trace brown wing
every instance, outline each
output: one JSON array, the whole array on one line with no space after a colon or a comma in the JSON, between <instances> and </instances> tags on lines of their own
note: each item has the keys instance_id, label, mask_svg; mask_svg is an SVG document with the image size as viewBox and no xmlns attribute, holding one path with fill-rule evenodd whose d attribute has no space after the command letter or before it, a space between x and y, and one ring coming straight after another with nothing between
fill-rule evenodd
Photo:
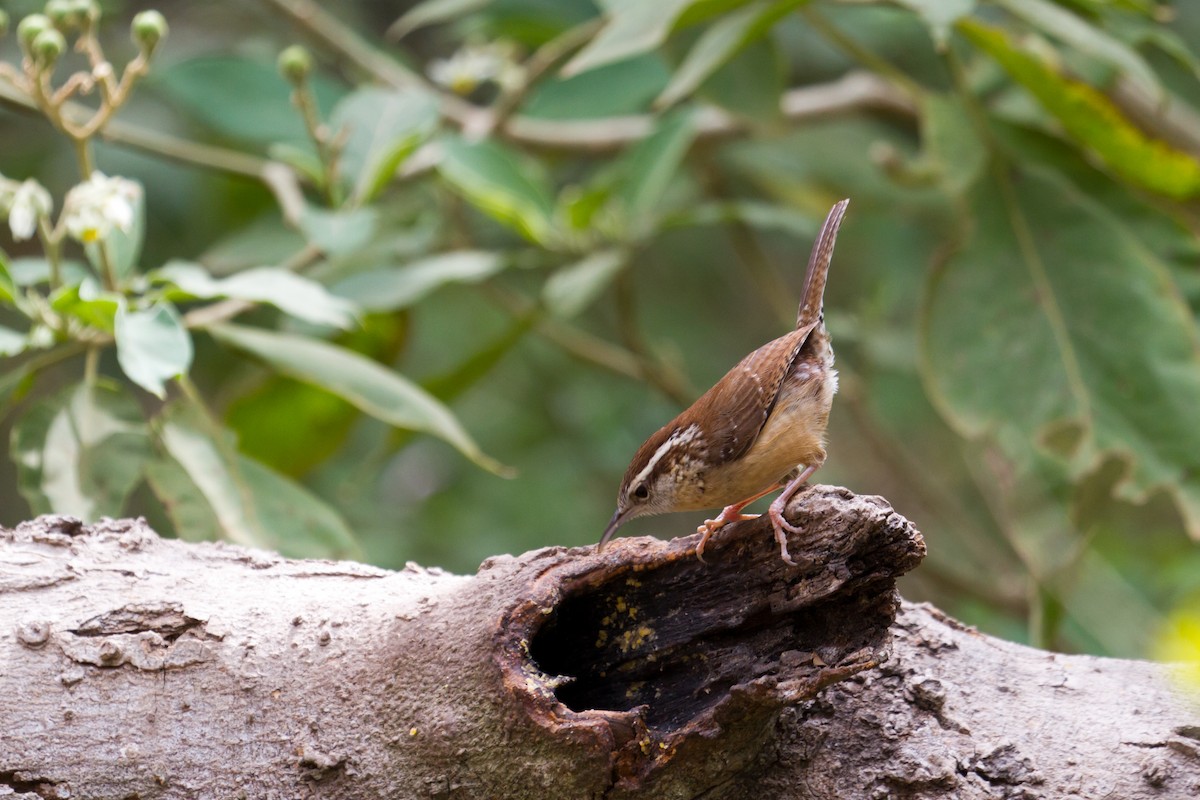
<instances>
[{"instance_id":1,"label":"brown wing","mask_svg":"<svg viewBox=\"0 0 1200 800\"><path fill-rule=\"evenodd\" d=\"M735 460L745 454L754 443L773 408L784 380L791 370L806 340L815 326L815 322L807 327L793 331L762 346L745 357L693 406L700 412L696 418L711 420L705 432L723 461Z\"/></svg>"}]
</instances>

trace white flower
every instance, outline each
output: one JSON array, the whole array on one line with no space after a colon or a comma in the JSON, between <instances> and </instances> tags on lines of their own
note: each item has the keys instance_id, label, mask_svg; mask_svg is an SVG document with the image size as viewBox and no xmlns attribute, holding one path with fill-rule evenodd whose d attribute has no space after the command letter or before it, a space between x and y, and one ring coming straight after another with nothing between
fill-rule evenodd
<instances>
[{"instance_id":1,"label":"white flower","mask_svg":"<svg viewBox=\"0 0 1200 800\"><path fill-rule=\"evenodd\" d=\"M16 187L7 205L9 226L14 240L19 241L31 238L36 232L39 219L49 216L53 208L53 201L48 191L34 179L27 179Z\"/></svg>"},{"instance_id":2,"label":"white flower","mask_svg":"<svg viewBox=\"0 0 1200 800\"><path fill-rule=\"evenodd\" d=\"M80 242L89 243L107 238L114 228L127 232L131 229L134 221L136 201L140 198L141 188L139 184L120 177L108 177L97 171L84 183L77 185L68 192L64 205L65 222L68 233Z\"/></svg>"},{"instance_id":3,"label":"white flower","mask_svg":"<svg viewBox=\"0 0 1200 800\"><path fill-rule=\"evenodd\" d=\"M437 59L431 62L428 68L429 77L436 83L446 87L459 94L468 94L480 84L491 80L507 89L520 82L524 70L515 62L515 51L510 43L496 42L487 44L468 44L459 49L448 59Z\"/></svg>"}]
</instances>

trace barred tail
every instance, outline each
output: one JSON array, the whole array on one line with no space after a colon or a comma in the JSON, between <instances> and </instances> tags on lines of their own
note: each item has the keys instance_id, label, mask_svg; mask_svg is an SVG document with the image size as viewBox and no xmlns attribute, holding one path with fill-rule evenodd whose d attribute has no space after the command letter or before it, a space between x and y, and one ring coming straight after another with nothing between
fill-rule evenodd
<instances>
[{"instance_id":1,"label":"barred tail","mask_svg":"<svg viewBox=\"0 0 1200 800\"><path fill-rule=\"evenodd\" d=\"M803 291L797 317L797 329L815 326L819 320L822 312L824 289L838 231L849 202L847 198L835 204L828 214L821 228L813 247L807 267Z\"/></svg>"}]
</instances>

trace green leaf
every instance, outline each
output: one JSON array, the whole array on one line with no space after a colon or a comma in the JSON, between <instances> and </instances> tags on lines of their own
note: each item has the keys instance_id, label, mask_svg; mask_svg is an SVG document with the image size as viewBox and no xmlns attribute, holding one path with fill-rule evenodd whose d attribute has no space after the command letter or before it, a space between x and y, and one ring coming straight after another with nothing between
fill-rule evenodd
<instances>
[{"instance_id":1,"label":"green leaf","mask_svg":"<svg viewBox=\"0 0 1200 800\"><path fill-rule=\"evenodd\" d=\"M17 289L9 269L9 265L1 252L0 254L0 302L4 302L11 303L15 301L17 296Z\"/></svg>"},{"instance_id":2,"label":"green leaf","mask_svg":"<svg viewBox=\"0 0 1200 800\"><path fill-rule=\"evenodd\" d=\"M751 43L706 79L696 92L701 98L730 112L754 128L762 128L782 120L781 96L786 88L786 63L780 49L772 38L768 37Z\"/></svg>"},{"instance_id":3,"label":"green leaf","mask_svg":"<svg viewBox=\"0 0 1200 800\"><path fill-rule=\"evenodd\" d=\"M663 226L723 225L733 222L744 223L760 230L784 232L805 241L812 241L819 229L819 225L813 217L792 207L751 200L735 200L723 202L713 202L691 206L676 214L670 215L663 220Z\"/></svg>"},{"instance_id":4,"label":"green leaf","mask_svg":"<svg viewBox=\"0 0 1200 800\"><path fill-rule=\"evenodd\" d=\"M656 54L647 54L600 67L568 78L556 78L539 83L522 109L522 117L562 120L599 118L635 114L646 110L670 80L670 72L662 57Z\"/></svg>"},{"instance_id":5,"label":"green leaf","mask_svg":"<svg viewBox=\"0 0 1200 800\"><path fill-rule=\"evenodd\" d=\"M302 144L310 140L299 114L289 101L289 87L274 65L272 56L261 60L229 55L203 56L156 68L146 82L148 86L167 96L171 104L222 136L265 147L280 141ZM308 79L322 109L330 109L345 92L341 85L316 72Z\"/></svg>"},{"instance_id":6,"label":"green leaf","mask_svg":"<svg viewBox=\"0 0 1200 800\"><path fill-rule=\"evenodd\" d=\"M114 331L116 314L124 304L124 296L118 293L103 291L94 277L88 276L78 283L64 286L50 295L49 301L52 309L61 315L73 317L91 327L108 332Z\"/></svg>"},{"instance_id":7,"label":"green leaf","mask_svg":"<svg viewBox=\"0 0 1200 800\"><path fill-rule=\"evenodd\" d=\"M320 158L311 143L296 144L288 142L277 142L270 145L268 149L268 154L271 159L282 162L294 168L317 187L324 187L326 180L325 170Z\"/></svg>"},{"instance_id":8,"label":"green leaf","mask_svg":"<svg viewBox=\"0 0 1200 800\"><path fill-rule=\"evenodd\" d=\"M434 97L427 92L412 88L389 90L367 86L342 99L334 110L331 121L332 130L348 132L348 136L339 162L341 173L351 191L351 196L359 203L369 202L388 183L403 160L437 129L438 109Z\"/></svg>"},{"instance_id":9,"label":"green leaf","mask_svg":"<svg viewBox=\"0 0 1200 800\"><path fill-rule=\"evenodd\" d=\"M551 222L554 204L547 181L537 166L492 140L471 144L456 136L443 139L443 157L439 166L442 176L473 204L501 222L513 228L532 241L544 244L550 240L552 232Z\"/></svg>"},{"instance_id":10,"label":"green leaf","mask_svg":"<svg viewBox=\"0 0 1200 800\"><path fill-rule=\"evenodd\" d=\"M493 0L424 0L411 8L388 27L387 34L388 38L397 41L417 29L430 25L454 21L488 6Z\"/></svg>"},{"instance_id":11,"label":"green leaf","mask_svg":"<svg viewBox=\"0 0 1200 800\"><path fill-rule=\"evenodd\" d=\"M904 6L917 13L925 23L938 49L942 49L946 44L951 26L974 11L977 0L896 0L898 4Z\"/></svg>"},{"instance_id":12,"label":"green leaf","mask_svg":"<svg viewBox=\"0 0 1200 800\"><path fill-rule=\"evenodd\" d=\"M1170 57L1195 77L1200 78L1200 60L1192 50L1183 36L1160 23L1137 15L1114 11L1103 15L1106 27L1126 41L1134 46L1153 45Z\"/></svg>"},{"instance_id":13,"label":"green leaf","mask_svg":"<svg viewBox=\"0 0 1200 800\"><path fill-rule=\"evenodd\" d=\"M926 91L921 100L921 120L923 147L923 157L935 171L942 184L954 195L961 195L974 185L987 164L988 150L958 97Z\"/></svg>"},{"instance_id":14,"label":"green leaf","mask_svg":"<svg viewBox=\"0 0 1200 800\"><path fill-rule=\"evenodd\" d=\"M46 283L50 280L51 272L49 262L44 258L18 258L13 260L9 266L9 274L16 287L28 287L42 283ZM78 283L89 277L93 277L92 271L82 262L68 258L60 263L61 278L65 284Z\"/></svg>"},{"instance_id":15,"label":"green leaf","mask_svg":"<svg viewBox=\"0 0 1200 800\"><path fill-rule=\"evenodd\" d=\"M123 307L118 309L115 320L115 336L118 362L126 376L147 391L161 398L165 397L165 381L186 374L191 365L193 350L191 338L175 308L167 303L158 303L147 310L129 311Z\"/></svg>"},{"instance_id":16,"label":"green leaf","mask_svg":"<svg viewBox=\"0 0 1200 800\"><path fill-rule=\"evenodd\" d=\"M804 4L808 0L758 0L723 17L706 29L690 50L668 85L656 101L656 105L663 107L672 105L695 91L704 81L749 44L767 33L775 22L794 9Z\"/></svg>"},{"instance_id":17,"label":"green leaf","mask_svg":"<svg viewBox=\"0 0 1200 800\"><path fill-rule=\"evenodd\" d=\"M0 360L0 403L9 406L2 411L6 413L11 410L11 406L26 393L39 373L39 365L36 358L6 359ZM15 400L10 397L15 394L17 396Z\"/></svg>"},{"instance_id":18,"label":"green leaf","mask_svg":"<svg viewBox=\"0 0 1200 800\"><path fill-rule=\"evenodd\" d=\"M354 302L358 307L371 312L391 311L409 307L447 283L478 283L502 270L506 263L499 253L465 250L448 252L425 258L402 267L375 270L357 274L335 285L332 292Z\"/></svg>"},{"instance_id":19,"label":"green leaf","mask_svg":"<svg viewBox=\"0 0 1200 800\"><path fill-rule=\"evenodd\" d=\"M236 434L239 452L280 473L297 479L308 474L339 452L357 423L363 421L364 413L348 402L316 386L274 373L260 382L228 404L224 422ZM377 361L389 361L395 358L408 341L408 325L403 315L389 314L363 315L361 326L338 338L337 343ZM296 430L306 431L303 437L296 437Z\"/></svg>"},{"instance_id":20,"label":"green leaf","mask_svg":"<svg viewBox=\"0 0 1200 800\"><path fill-rule=\"evenodd\" d=\"M160 419L159 436L169 458L160 459L146 475L151 488L164 504L180 537L191 540L220 538L251 546L274 549L286 554L305 557L354 555L358 546L341 517L324 502L290 480L235 452L229 435L197 409L174 406Z\"/></svg>"},{"instance_id":21,"label":"green leaf","mask_svg":"<svg viewBox=\"0 0 1200 800\"><path fill-rule=\"evenodd\" d=\"M614 193L635 231L635 235L642 235L652 228L654 220L661 214L660 204L668 186L678 171L696 134L694 115L688 110L680 110L664 117L653 134L640 142L622 158L617 166L621 179Z\"/></svg>"},{"instance_id":22,"label":"green leaf","mask_svg":"<svg viewBox=\"0 0 1200 800\"><path fill-rule=\"evenodd\" d=\"M607 250L592 254L573 264L563 267L548 279L543 287L542 298L548 309L557 316L568 318L576 315L589 306L606 288L627 263L628 254L620 250Z\"/></svg>"},{"instance_id":23,"label":"green leaf","mask_svg":"<svg viewBox=\"0 0 1200 800\"><path fill-rule=\"evenodd\" d=\"M1140 503L1159 490L1173 498L1192 536L1200 539L1200 428L1196 424L1196 409L1200 407L1200 341L1193 316L1172 286L1170 273L1119 218L1064 181L1031 171L983 181L970 196L976 224L966 246L946 263L929 286L922 327L923 375L931 394L950 423L968 437L992 436L1009 454L1028 466L1030 441L1066 464L1076 480L1100 467L1106 458L1120 459L1126 469L1117 491L1122 499Z\"/></svg>"},{"instance_id":24,"label":"green leaf","mask_svg":"<svg viewBox=\"0 0 1200 800\"><path fill-rule=\"evenodd\" d=\"M315 324L347 328L354 324L356 309L352 303L331 293L320 283L279 267L258 267L246 270L222 279L213 278L201 265L192 262L172 261L150 275L153 280L169 282L188 296L205 299L226 297L273 305L288 314Z\"/></svg>"},{"instance_id":25,"label":"green leaf","mask_svg":"<svg viewBox=\"0 0 1200 800\"><path fill-rule=\"evenodd\" d=\"M141 478L144 465L151 454L147 427L137 404L129 394L116 386L105 384L90 386L81 383L35 404L13 425L12 452L17 467L19 489L35 514L50 513L72 514L90 522L102 516L120 516L130 493Z\"/></svg>"},{"instance_id":26,"label":"green leaf","mask_svg":"<svg viewBox=\"0 0 1200 800\"><path fill-rule=\"evenodd\" d=\"M998 4L1025 21L1082 53L1109 65L1121 75L1140 85L1157 105L1165 99L1165 92L1154 72L1138 52L1106 32L1060 6L1046 0L997 0Z\"/></svg>"},{"instance_id":27,"label":"green leaf","mask_svg":"<svg viewBox=\"0 0 1200 800\"><path fill-rule=\"evenodd\" d=\"M21 352L26 348L27 342L27 338L26 334L4 327L0 326L0 356L9 356L17 354Z\"/></svg>"},{"instance_id":28,"label":"green leaf","mask_svg":"<svg viewBox=\"0 0 1200 800\"><path fill-rule=\"evenodd\" d=\"M1015 47L1002 31L970 20L959 22L959 30L977 46L996 59L1011 76L1037 98L1046 109L1059 120L1069 135L1089 148L1111 168L1132 183L1177 199L1187 199L1200 194L1200 161L1162 141L1150 138L1126 118L1108 98L1089 85L1064 77L1034 56Z\"/></svg>"},{"instance_id":29,"label":"green leaf","mask_svg":"<svg viewBox=\"0 0 1200 800\"><path fill-rule=\"evenodd\" d=\"M286 225L278 213L267 213L242 227L228 233L206 249L198 259L211 274L222 276L266 264L277 264L284 263L306 244L306 239L301 233Z\"/></svg>"},{"instance_id":30,"label":"green leaf","mask_svg":"<svg viewBox=\"0 0 1200 800\"><path fill-rule=\"evenodd\" d=\"M396 427L426 432L445 440L478 465L497 474L504 474L508 469L482 452L451 412L426 392L400 375L352 351L322 341L227 324L221 324L208 329L219 341L255 356L282 373L316 385L350 402L365 412Z\"/></svg>"},{"instance_id":31,"label":"green leaf","mask_svg":"<svg viewBox=\"0 0 1200 800\"><path fill-rule=\"evenodd\" d=\"M656 48L665 41L678 19L689 6L696 4L698 0L659 0L653 3L642 0L606 0L607 23L595 37L560 70L565 77L647 52Z\"/></svg>"},{"instance_id":32,"label":"green leaf","mask_svg":"<svg viewBox=\"0 0 1200 800\"><path fill-rule=\"evenodd\" d=\"M309 241L327 255L344 255L361 249L370 243L378 228L379 214L377 210L369 207L338 211L332 211L309 206L305 209L299 221L299 227Z\"/></svg>"}]
</instances>

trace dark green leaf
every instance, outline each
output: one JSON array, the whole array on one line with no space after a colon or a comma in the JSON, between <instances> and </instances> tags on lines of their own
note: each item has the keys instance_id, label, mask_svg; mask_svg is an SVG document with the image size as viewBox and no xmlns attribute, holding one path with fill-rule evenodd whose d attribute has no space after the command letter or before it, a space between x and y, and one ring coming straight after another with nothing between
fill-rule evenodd
<instances>
[{"instance_id":1,"label":"dark green leaf","mask_svg":"<svg viewBox=\"0 0 1200 800\"><path fill-rule=\"evenodd\" d=\"M236 453L226 431L216 429L214 423L197 410L174 407L161 419L160 438L170 458L161 459L146 477L171 516L181 539L220 538L304 557L353 555L358 547L341 517L321 500L293 482Z\"/></svg>"},{"instance_id":2,"label":"dark green leaf","mask_svg":"<svg viewBox=\"0 0 1200 800\"><path fill-rule=\"evenodd\" d=\"M192 341L176 310L169 304L159 303L146 310L128 311L123 307L118 309L115 320L115 333L118 362L126 376L147 391L161 398L165 396L165 381L187 373L193 357Z\"/></svg>"},{"instance_id":3,"label":"dark green leaf","mask_svg":"<svg viewBox=\"0 0 1200 800\"><path fill-rule=\"evenodd\" d=\"M923 96L921 104L921 117L924 158L943 184L953 194L960 195L974 185L983 169L987 166L988 153L980 133L972 123L966 109L956 97L929 92Z\"/></svg>"},{"instance_id":4,"label":"dark green leaf","mask_svg":"<svg viewBox=\"0 0 1200 800\"><path fill-rule=\"evenodd\" d=\"M426 258L398 268L382 269L356 274L333 287L334 293L352 301L364 310L374 312L389 311L409 307L447 283L478 283L504 269L505 261L498 253L483 251L451 251Z\"/></svg>"},{"instance_id":5,"label":"dark green leaf","mask_svg":"<svg viewBox=\"0 0 1200 800\"><path fill-rule=\"evenodd\" d=\"M341 174L356 201L369 202L393 176L397 168L409 154L436 129L438 118L437 102L429 93L416 89L387 90L374 87L367 87L358 90L341 101L333 112L331 125L334 130L347 132L348 136L339 162Z\"/></svg>"},{"instance_id":6,"label":"dark green leaf","mask_svg":"<svg viewBox=\"0 0 1200 800\"><path fill-rule=\"evenodd\" d=\"M552 237L551 220L554 205L548 182L538 167L492 140L471 144L458 137L443 139L444 152L439 168L443 177L477 207L536 242L545 244Z\"/></svg>"},{"instance_id":7,"label":"dark green leaf","mask_svg":"<svg viewBox=\"0 0 1200 800\"><path fill-rule=\"evenodd\" d=\"M791 207L750 200L737 200L696 205L663 219L664 226L710 225L740 222L765 231L774 230L784 232L806 241L811 241L819 230L818 221L811 216Z\"/></svg>"},{"instance_id":8,"label":"dark green leaf","mask_svg":"<svg viewBox=\"0 0 1200 800\"><path fill-rule=\"evenodd\" d=\"M429 433L445 440L478 465L497 474L506 473L506 468L482 452L449 409L419 387L398 374L352 351L322 341L227 324L208 329L217 339L261 359L279 372L318 386L350 402L365 412L394 426Z\"/></svg>"},{"instance_id":9,"label":"dark green leaf","mask_svg":"<svg viewBox=\"0 0 1200 800\"><path fill-rule=\"evenodd\" d=\"M670 72L662 58L656 54L647 54L600 67L575 76L544 81L537 86L522 110L525 116L546 119L589 119L633 114L646 110L670 80Z\"/></svg>"},{"instance_id":10,"label":"dark green leaf","mask_svg":"<svg viewBox=\"0 0 1200 800\"><path fill-rule=\"evenodd\" d=\"M429 25L454 21L488 6L493 0L424 0L408 10L387 29L387 37L397 41L417 29Z\"/></svg>"},{"instance_id":11,"label":"dark green leaf","mask_svg":"<svg viewBox=\"0 0 1200 800\"><path fill-rule=\"evenodd\" d=\"M680 110L663 118L654 133L635 146L622 160L617 168L621 177L615 195L635 232L635 236L643 235L651 228L654 220L661 212L660 204L670 182L676 175L696 134L693 114L687 110Z\"/></svg>"},{"instance_id":12,"label":"dark green leaf","mask_svg":"<svg viewBox=\"0 0 1200 800\"><path fill-rule=\"evenodd\" d=\"M976 0L897 0L895 1L917 13L926 24L934 41L939 48L943 47L947 41L950 28L960 19L972 13L976 5Z\"/></svg>"},{"instance_id":13,"label":"dark green leaf","mask_svg":"<svg viewBox=\"0 0 1200 800\"><path fill-rule=\"evenodd\" d=\"M173 104L221 135L265 147L280 140L299 144L309 140L300 116L289 101L289 87L270 60L254 60L239 56L202 56L157 69L147 82L159 91L167 94ZM346 90L318 73L308 79L322 108L329 110Z\"/></svg>"},{"instance_id":14,"label":"dark green leaf","mask_svg":"<svg viewBox=\"0 0 1200 800\"><path fill-rule=\"evenodd\" d=\"M19 488L35 514L50 513L72 514L89 522L104 516L120 516L129 494L140 479L151 450L146 426L136 401L118 387L105 384L89 386L80 383L34 405L13 426L12 451L18 470Z\"/></svg>"},{"instance_id":15,"label":"dark green leaf","mask_svg":"<svg viewBox=\"0 0 1200 800\"><path fill-rule=\"evenodd\" d=\"M757 0L721 18L704 31L673 76L670 83L656 101L658 106L670 106L691 94L710 76L749 44L767 33L771 26L787 13L808 1L806 0Z\"/></svg>"},{"instance_id":16,"label":"dark green leaf","mask_svg":"<svg viewBox=\"0 0 1200 800\"><path fill-rule=\"evenodd\" d=\"M326 181L325 168L311 143L296 144L289 142L278 142L270 145L268 149L268 154L271 159L279 161L292 167L311 182L314 186L323 187Z\"/></svg>"},{"instance_id":17,"label":"dark green leaf","mask_svg":"<svg viewBox=\"0 0 1200 800\"><path fill-rule=\"evenodd\" d=\"M781 96L786 88L785 62L779 48L770 36L750 44L705 80L696 92L700 97L732 113L754 127L760 128L773 124L782 119Z\"/></svg>"},{"instance_id":18,"label":"dark green leaf","mask_svg":"<svg viewBox=\"0 0 1200 800\"><path fill-rule=\"evenodd\" d=\"M923 367L927 383L949 421L966 436L992 435L1012 456L1030 464L1029 441L1039 441L1078 477L1097 469L1108 457L1123 460L1126 472L1117 489L1119 497L1139 503L1160 489L1173 497L1192 535L1200 539L1200 430L1195 423L1195 410L1200 407L1200 341L1192 314L1171 288L1170 274L1119 219L1065 182L1032 172L982 182L971 197L975 220L973 236L936 277L930 287L923 328Z\"/></svg>"},{"instance_id":19,"label":"dark green leaf","mask_svg":"<svg viewBox=\"0 0 1200 800\"><path fill-rule=\"evenodd\" d=\"M331 211L308 206L299 219L299 227L311 243L328 255L343 255L362 249L370 242L377 232L379 213L375 208L359 208L343 211Z\"/></svg>"},{"instance_id":20,"label":"dark green leaf","mask_svg":"<svg viewBox=\"0 0 1200 800\"><path fill-rule=\"evenodd\" d=\"M627 253L619 250L608 250L591 254L580 261L562 268L549 278L544 285L542 295L543 302L552 313L562 317L572 317L584 310L603 292L627 262Z\"/></svg>"},{"instance_id":21,"label":"dark green leaf","mask_svg":"<svg viewBox=\"0 0 1200 800\"><path fill-rule=\"evenodd\" d=\"M563 67L562 74L568 76L644 53L654 49L664 42L682 13L698 0L660 0L654 3L641 0L608 0L604 3L608 22L595 38Z\"/></svg>"}]
</instances>

